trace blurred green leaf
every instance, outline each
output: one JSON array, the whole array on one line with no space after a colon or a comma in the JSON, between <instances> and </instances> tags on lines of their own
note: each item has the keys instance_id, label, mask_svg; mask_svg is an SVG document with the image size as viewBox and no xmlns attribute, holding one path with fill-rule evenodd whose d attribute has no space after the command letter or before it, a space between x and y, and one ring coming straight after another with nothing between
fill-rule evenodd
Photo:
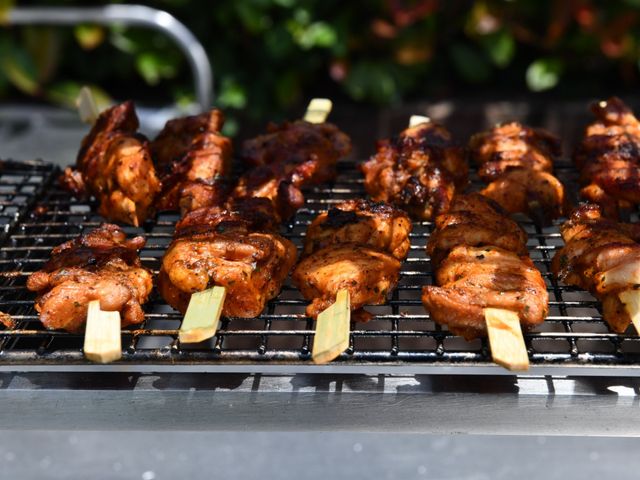
<instances>
[{"instance_id":1,"label":"blurred green leaf","mask_svg":"<svg viewBox=\"0 0 640 480\"><path fill-rule=\"evenodd\" d=\"M563 71L563 65L562 61L556 58L541 58L530 64L526 72L526 82L530 90L538 92L550 89L554 87L558 84L561 75Z\"/></svg>"},{"instance_id":2,"label":"blurred green leaf","mask_svg":"<svg viewBox=\"0 0 640 480\"><path fill-rule=\"evenodd\" d=\"M337 39L336 33L330 25L324 22L316 22L298 30L294 35L296 41L305 51L316 47L325 48L330 47L334 45Z\"/></svg>"},{"instance_id":3,"label":"blurred green leaf","mask_svg":"<svg viewBox=\"0 0 640 480\"><path fill-rule=\"evenodd\" d=\"M136 58L136 66L138 71L148 84L152 85L156 85L164 78L170 78L176 75L177 71L177 66L171 58L156 52L146 52L139 54Z\"/></svg>"},{"instance_id":4,"label":"blurred green leaf","mask_svg":"<svg viewBox=\"0 0 640 480\"><path fill-rule=\"evenodd\" d=\"M31 60L36 71L36 80L39 84L43 84L49 81L53 76L59 62L60 52L60 41L59 32L53 28L31 27L23 30L23 44L25 49Z\"/></svg>"},{"instance_id":5,"label":"blurred green leaf","mask_svg":"<svg viewBox=\"0 0 640 480\"><path fill-rule=\"evenodd\" d=\"M95 85L91 85L81 84L77 82L69 81L65 81L54 84L46 90L46 97L52 102L72 109L76 109L76 103L80 90L84 86L89 86L99 111L106 109L114 103L111 97L102 89Z\"/></svg>"},{"instance_id":6,"label":"blurred green leaf","mask_svg":"<svg viewBox=\"0 0 640 480\"><path fill-rule=\"evenodd\" d=\"M398 95L396 82L391 72L392 69L387 65L382 64L370 61L361 61L352 66L344 82L344 86L348 93L356 100L368 100L378 104L383 104L388 103Z\"/></svg>"},{"instance_id":7,"label":"blurred green leaf","mask_svg":"<svg viewBox=\"0 0 640 480\"><path fill-rule=\"evenodd\" d=\"M482 36L481 41L487 53L495 65L501 68L505 67L510 63L514 56L516 49L515 41L512 35L508 31L502 30L497 32Z\"/></svg>"},{"instance_id":8,"label":"blurred green leaf","mask_svg":"<svg viewBox=\"0 0 640 480\"><path fill-rule=\"evenodd\" d=\"M79 25L74 28L74 35L79 45L86 50L92 50L96 48L104 42L106 35L104 28L100 26L84 24L85 25Z\"/></svg>"},{"instance_id":9,"label":"blurred green leaf","mask_svg":"<svg viewBox=\"0 0 640 480\"><path fill-rule=\"evenodd\" d=\"M40 91L40 86L37 79L37 69L33 60L24 49L10 42L4 42L0 47L0 66L5 76L16 88L25 93L31 95L37 95Z\"/></svg>"},{"instance_id":10,"label":"blurred green leaf","mask_svg":"<svg viewBox=\"0 0 640 480\"><path fill-rule=\"evenodd\" d=\"M455 67L462 76L468 81L474 83L479 83L488 80L491 75L491 68L484 56L474 49L464 44L458 43L451 46L450 50L451 58Z\"/></svg>"},{"instance_id":11,"label":"blurred green leaf","mask_svg":"<svg viewBox=\"0 0 640 480\"><path fill-rule=\"evenodd\" d=\"M244 87L229 77L225 77L222 81L219 94L217 99L220 106L224 108L233 108L240 109L246 107L247 99L246 92Z\"/></svg>"}]
</instances>

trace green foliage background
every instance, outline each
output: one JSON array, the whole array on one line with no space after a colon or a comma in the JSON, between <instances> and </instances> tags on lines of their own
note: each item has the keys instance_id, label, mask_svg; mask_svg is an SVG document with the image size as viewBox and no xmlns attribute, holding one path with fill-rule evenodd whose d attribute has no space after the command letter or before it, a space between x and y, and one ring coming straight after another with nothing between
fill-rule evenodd
<instances>
[{"instance_id":1,"label":"green foliage background","mask_svg":"<svg viewBox=\"0 0 640 480\"><path fill-rule=\"evenodd\" d=\"M423 0L366 0L348 1L326 0L160 0L142 3L171 12L194 32L210 54L216 75L216 104L229 110L244 110L255 118L278 115L314 94L326 94L344 100L382 105L415 98L478 95L486 91L517 93L550 91L558 95L593 95L604 89L608 94L638 87L640 52L640 1L538 0L490 0L468 1ZM0 99L26 97L69 105L82 83L91 83L103 97L132 98L152 103L189 102L192 98L190 72L179 52L168 38L148 30L116 26L105 29L87 24L73 29L55 29L39 27L4 27L0 32ZM92 5L96 2L41 1L19 3L27 5Z\"/></svg>"}]
</instances>

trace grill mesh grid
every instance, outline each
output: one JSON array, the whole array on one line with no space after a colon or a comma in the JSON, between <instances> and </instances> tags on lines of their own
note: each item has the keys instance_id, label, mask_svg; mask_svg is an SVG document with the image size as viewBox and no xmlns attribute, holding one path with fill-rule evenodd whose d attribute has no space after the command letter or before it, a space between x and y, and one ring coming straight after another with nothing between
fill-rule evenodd
<instances>
[{"instance_id":1,"label":"grill mesh grid","mask_svg":"<svg viewBox=\"0 0 640 480\"><path fill-rule=\"evenodd\" d=\"M0 173L0 222L4 227L0 252L0 310L12 315L17 322L16 328L0 330L0 364L60 365L83 363L81 336L64 332L48 331L38 322L33 306L33 295L24 288L28 274L41 268L53 247L98 225L102 219L95 214L95 205L72 198L56 186L57 168L46 164L5 162ZM269 303L263 315L256 319L222 319L219 335L205 344L181 347L176 340L181 317L154 292L145 308L146 322L138 328L123 331L123 362L134 365L148 363L186 364L198 362L216 365L265 362L280 363L309 363L314 322L304 316L305 301L288 281L279 296ZM414 223L409 259L403 264L399 285L388 304L368 308L376 317L368 323L352 325L350 348L335 362L339 365L388 363L397 364L491 364L486 339L467 342L431 321L420 301L420 287L432 281L431 265L423 250L433 226L428 222ZM633 333L621 335L611 333L602 319L598 303L588 293L557 284L550 273L550 261L555 250L562 244L557 225L542 229L522 217L521 223L528 233L531 257L546 279L550 295L550 312L547 321L524 337L533 365L630 365L640 361L640 338ZM341 200L364 195L362 183L354 163L344 163L337 181L331 187L318 187L308 192L306 204L282 233L300 246L307 226L318 212ZM161 257L171 238L177 214L162 214L156 221L141 228L126 227L127 234L145 234L148 243L141 255L144 264L157 273ZM557 166L558 176L569 185L575 184L577 174L568 163ZM479 185L475 177L471 185Z\"/></svg>"}]
</instances>

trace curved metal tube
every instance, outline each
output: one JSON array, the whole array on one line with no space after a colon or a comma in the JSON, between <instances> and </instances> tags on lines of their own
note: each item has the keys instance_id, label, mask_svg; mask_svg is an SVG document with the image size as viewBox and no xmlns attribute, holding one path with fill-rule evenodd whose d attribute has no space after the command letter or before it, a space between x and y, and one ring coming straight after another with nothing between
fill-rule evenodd
<instances>
[{"instance_id":1,"label":"curved metal tube","mask_svg":"<svg viewBox=\"0 0 640 480\"><path fill-rule=\"evenodd\" d=\"M208 110L211 105L213 93L213 73L209 59L202 45L187 27L168 12L145 6L124 4L99 7L84 8L80 7L15 7L8 12L4 20L6 24L15 25L43 24L50 25L75 25L83 23L90 23L103 25L122 24L149 27L164 33L173 39L188 59L189 64L193 73L196 97L202 111Z\"/></svg>"}]
</instances>

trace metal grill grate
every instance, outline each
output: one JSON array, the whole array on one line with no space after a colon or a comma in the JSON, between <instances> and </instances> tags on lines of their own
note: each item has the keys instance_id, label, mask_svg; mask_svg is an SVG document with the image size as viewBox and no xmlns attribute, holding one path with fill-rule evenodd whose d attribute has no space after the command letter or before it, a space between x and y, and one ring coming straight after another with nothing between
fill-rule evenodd
<instances>
[{"instance_id":1,"label":"metal grill grate","mask_svg":"<svg viewBox=\"0 0 640 480\"><path fill-rule=\"evenodd\" d=\"M38 321L33 306L33 295L24 288L28 274L42 267L53 247L99 224L102 218L94 214L95 205L72 198L56 186L57 169L46 164L5 162L0 173L0 220L5 227L0 250L0 309L18 321L16 328L0 330L0 369L73 369L84 365L81 335L45 330ZM123 331L124 360L112 368L145 370L166 367L177 371L194 368L206 371L307 371L314 368L309 359L314 323L303 315L306 302L288 281L282 292L257 319L222 319L219 335L206 344L184 348L176 341L181 315L166 305L155 292L146 307L146 321L141 327ZM337 373L374 373L384 366L415 372L421 367L459 366L468 368L446 369L447 373L469 373L492 365L486 340L467 342L431 321L420 301L421 286L432 282L432 272L424 248L432 227L428 221L414 224L410 254L403 266L399 285L388 304L368 308L376 317L368 323L353 325L349 350L328 368ZM633 333L621 335L611 333L602 319L598 303L587 293L557 284L550 274L550 259L562 243L557 226L541 229L523 218L522 224L528 232L531 257L546 279L550 294L550 313L546 322L536 330L524 335L533 366L632 366L640 361L640 338ZM337 181L331 187L318 187L308 192L306 205L282 232L299 246L307 226L318 212L341 200L364 195L361 178L353 163L344 163ZM144 263L157 273L161 256L171 239L177 214L162 214L156 221L139 229L127 227L128 234L145 234L148 243L141 255ZM576 183L576 173L569 164L558 165L558 176L570 185Z\"/></svg>"}]
</instances>

